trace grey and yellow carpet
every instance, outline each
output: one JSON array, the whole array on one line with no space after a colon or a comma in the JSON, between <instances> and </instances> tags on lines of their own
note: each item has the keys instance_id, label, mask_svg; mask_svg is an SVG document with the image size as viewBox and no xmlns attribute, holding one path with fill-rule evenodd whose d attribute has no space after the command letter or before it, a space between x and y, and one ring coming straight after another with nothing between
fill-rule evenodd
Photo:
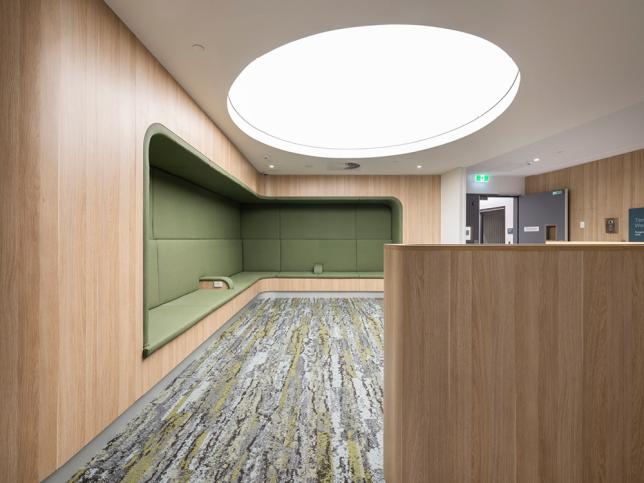
<instances>
[{"instance_id":1,"label":"grey and yellow carpet","mask_svg":"<svg viewBox=\"0 0 644 483\"><path fill-rule=\"evenodd\" d=\"M255 300L234 322L223 328L211 346L183 372L84 468L74 475L73 481L226 481L267 482L384 481L382 465L383 402L383 316L381 300L362 298L279 298Z\"/></svg>"}]
</instances>

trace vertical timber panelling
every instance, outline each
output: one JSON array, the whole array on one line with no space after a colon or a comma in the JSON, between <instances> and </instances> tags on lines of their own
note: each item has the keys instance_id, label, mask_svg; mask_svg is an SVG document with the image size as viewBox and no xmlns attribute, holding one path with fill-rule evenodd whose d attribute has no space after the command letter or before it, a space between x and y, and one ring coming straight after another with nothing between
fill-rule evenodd
<instances>
[{"instance_id":1,"label":"vertical timber panelling","mask_svg":"<svg viewBox=\"0 0 644 483\"><path fill-rule=\"evenodd\" d=\"M639 246L625 244L530 247L387 246L385 250L385 471L388 482L445 481L576 483L608 481L641 482L644 454L642 422L644 414L644 299L644 250ZM435 304L450 308L447 314Z\"/></svg>"},{"instance_id":2,"label":"vertical timber panelling","mask_svg":"<svg viewBox=\"0 0 644 483\"><path fill-rule=\"evenodd\" d=\"M33 17L39 17L39 5L25 5L15 0L0 2L0 39L5 53L0 68L0 146L2 153L0 184L2 199L0 206L0 291L2 295L0 349L0 394L2 405L0 420L2 439L0 443L0 478L12 481L24 474L27 479L36 479L39 470L29 458L38 444L39 424L37 406L40 395L39 360L40 329L39 322L40 301L37 294L32 294L29 285L37 282L40 276L39 211L39 184L41 179L38 162L38 142L37 127L29 121L41 115L38 92L38 65L42 58L40 54L41 35L34 27ZM26 379L32 384L23 384Z\"/></svg>"},{"instance_id":3,"label":"vertical timber panelling","mask_svg":"<svg viewBox=\"0 0 644 483\"><path fill-rule=\"evenodd\" d=\"M143 361L142 357L142 296L143 148L145 132L152 123L161 123L259 194L279 194L299 196L395 196L403 202L405 240L428 242L439 240L440 184L439 177L296 177L296 185L279 177L273 182L263 178L101 0L7 0L0 2L0 36L5 54L0 69L0 143L3 150L0 213L2 332L0 339L0 384L1 398L0 481L36 481L45 477L70 458L261 290L382 290L382 280L263 280Z\"/></svg>"},{"instance_id":4,"label":"vertical timber panelling","mask_svg":"<svg viewBox=\"0 0 644 483\"><path fill-rule=\"evenodd\" d=\"M628 209L634 207L644 207L644 150L636 151L564 169L525 178L526 193L533 193L563 188L570 189L569 197L569 228L571 241L628 241ZM615 234L605 233L605 220L609 217L619 217L619 232ZM585 228L581 229L579 225L580 221L585 221Z\"/></svg>"}]
</instances>

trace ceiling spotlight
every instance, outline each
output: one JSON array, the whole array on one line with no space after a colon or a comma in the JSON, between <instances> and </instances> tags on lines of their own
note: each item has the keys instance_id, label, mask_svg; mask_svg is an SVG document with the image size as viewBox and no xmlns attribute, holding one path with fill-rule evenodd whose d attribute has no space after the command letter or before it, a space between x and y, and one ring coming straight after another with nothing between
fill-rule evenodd
<instances>
[{"instance_id":1,"label":"ceiling spotlight","mask_svg":"<svg viewBox=\"0 0 644 483\"><path fill-rule=\"evenodd\" d=\"M534 162L536 163L540 161L540 158L536 157L538 158L534 158L533 161Z\"/></svg>"},{"instance_id":2,"label":"ceiling spotlight","mask_svg":"<svg viewBox=\"0 0 644 483\"><path fill-rule=\"evenodd\" d=\"M192 43L192 48L197 51L204 52L205 50L205 46L201 44L197 43L193 44Z\"/></svg>"},{"instance_id":3,"label":"ceiling spotlight","mask_svg":"<svg viewBox=\"0 0 644 483\"><path fill-rule=\"evenodd\" d=\"M415 166L418 168L416 169L420 169L424 166L420 165Z\"/></svg>"},{"instance_id":4,"label":"ceiling spotlight","mask_svg":"<svg viewBox=\"0 0 644 483\"><path fill-rule=\"evenodd\" d=\"M264 160L269 160L271 158L270 154L267 154L263 156Z\"/></svg>"},{"instance_id":5,"label":"ceiling spotlight","mask_svg":"<svg viewBox=\"0 0 644 483\"><path fill-rule=\"evenodd\" d=\"M271 164L268 166L270 169L274 169L275 167L275 165Z\"/></svg>"}]
</instances>

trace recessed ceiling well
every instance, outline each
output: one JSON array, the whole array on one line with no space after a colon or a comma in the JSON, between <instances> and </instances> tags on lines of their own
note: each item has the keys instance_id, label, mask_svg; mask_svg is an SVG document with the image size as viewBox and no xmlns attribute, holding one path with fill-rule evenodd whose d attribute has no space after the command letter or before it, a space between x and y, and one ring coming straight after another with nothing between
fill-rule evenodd
<instances>
[{"instance_id":1,"label":"recessed ceiling well","mask_svg":"<svg viewBox=\"0 0 644 483\"><path fill-rule=\"evenodd\" d=\"M519 69L509 55L492 43L479 37L454 30L418 25L377 25L334 30L310 36L288 43L261 56L246 66L233 83L228 95L228 111L235 124L252 138L278 149L311 156L334 158L364 158L388 156L418 151L445 144L477 131L497 118L510 104L516 95L520 81Z\"/></svg>"},{"instance_id":2,"label":"recessed ceiling well","mask_svg":"<svg viewBox=\"0 0 644 483\"><path fill-rule=\"evenodd\" d=\"M250 0L239 2L219 0L105 0L205 113L260 172L283 175L419 175L442 174L458 167L498 175L525 175L558 169L644 146L643 30L644 0L559 0L555 1L479 0ZM229 92L237 110L247 107L230 91L237 78L259 60L304 41L360 30L364 26L432 26L445 32L479 40L518 66L521 77L517 95L504 113L478 131L430 149L412 150L420 147L420 140L449 141L444 125L432 124L436 109L424 95L437 96L440 103L459 103L461 99L442 95L427 72L438 72L439 61L454 55L451 50L428 50L422 40L406 49L382 39L375 46L367 45L365 55L354 45L340 51L339 64L313 63L313 56L306 56L303 64L286 66L293 78L279 71L264 79L266 91L282 80L269 100L263 117L251 118L252 111L245 113L249 126L237 125L230 116L227 103ZM465 77L456 79L453 87L482 89L495 72L489 68L468 64ZM382 155L360 159L368 150L346 158L347 150L372 146L390 149ZM332 150L311 155L286 150L298 144ZM337 114L332 121L307 117L323 99L322 114ZM399 86L395 97L379 99L388 79ZM282 94L302 96L303 102L287 111ZM458 123L466 123L479 113L446 113ZM267 131L261 142L246 133L252 127ZM266 144L269 138L281 138L289 146L277 147ZM342 165L355 157L361 169L345 170ZM359 78L354 71L367 65L369 76ZM303 133L284 131L290 121ZM328 99L330 89L339 89L341 96ZM274 115L285 124L267 125ZM348 107L361 116L340 114ZM197 42L206 48L201 53L191 46ZM395 62L373 65L374 58ZM309 129L309 123L319 123L324 129ZM302 116L281 119L299 110ZM391 155L398 144L403 154ZM324 132L327 138L307 137ZM526 165L537 156L542 161ZM312 73L322 76L310 80Z\"/></svg>"}]
</instances>

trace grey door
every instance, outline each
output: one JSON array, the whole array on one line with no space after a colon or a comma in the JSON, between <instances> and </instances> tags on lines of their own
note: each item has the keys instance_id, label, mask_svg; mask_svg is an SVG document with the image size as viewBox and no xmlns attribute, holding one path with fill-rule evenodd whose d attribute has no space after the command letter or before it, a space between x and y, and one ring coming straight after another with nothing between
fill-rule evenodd
<instances>
[{"instance_id":1,"label":"grey door","mask_svg":"<svg viewBox=\"0 0 644 483\"><path fill-rule=\"evenodd\" d=\"M544 243L548 240L557 241L568 241L568 189L557 190L527 195L519 197L518 208L518 243Z\"/></svg>"},{"instance_id":2,"label":"grey door","mask_svg":"<svg viewBox=\"0 0 644 483\"><path fill-rule=\"evenodd\" d=\"M481 211L480 215L481 223L481 235L482 243L486 244L489 243L496 243L505 244L505 211L504 207L499 209L494 209Z\"/></svg>"},{"instance_id":3,"label":"grey door","mask_svg":"<svg viewBox=\"0 0 644 483\"><path fill-rule=\"evenodd\" d=\"M470 237L465 242L469 244L474 243L479 243L479 211L480 195L476 194L466 194L466 226L469 227Z\"/></svg>"}]
</instances>

